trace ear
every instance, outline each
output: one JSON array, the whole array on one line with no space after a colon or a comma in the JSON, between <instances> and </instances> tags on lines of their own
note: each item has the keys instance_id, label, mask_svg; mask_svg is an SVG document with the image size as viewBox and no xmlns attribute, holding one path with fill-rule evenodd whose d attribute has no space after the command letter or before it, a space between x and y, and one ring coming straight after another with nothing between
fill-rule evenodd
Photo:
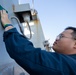
<instances>
[{"instance_id":1,"label":"ear","mask_svg":"<svg viewBox=\"0 0 76 75\"><path fill-rule=\"evenodd\" d=\"M73 46L75 50L76 48L76 41L74 41L74 46Z\"/></svg>"}]
</instances>

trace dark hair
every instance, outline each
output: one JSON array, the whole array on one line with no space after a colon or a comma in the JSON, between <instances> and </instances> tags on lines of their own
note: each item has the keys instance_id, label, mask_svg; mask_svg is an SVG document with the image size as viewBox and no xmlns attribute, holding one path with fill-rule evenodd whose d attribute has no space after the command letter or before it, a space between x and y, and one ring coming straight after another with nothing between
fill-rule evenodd
<instances>
[{"instance_id":1,"label":"dark hair","mask_svg":"<svg viewBox=\"0 0 76 75\"><path fill-rule=\"evenodd\" d=\"M74 27L68 27L64 29L66 30L70 30L68 29L73 30L72 35L74 40L75 39L76 41L76 28Z\"/></svg>"}]
</instances>

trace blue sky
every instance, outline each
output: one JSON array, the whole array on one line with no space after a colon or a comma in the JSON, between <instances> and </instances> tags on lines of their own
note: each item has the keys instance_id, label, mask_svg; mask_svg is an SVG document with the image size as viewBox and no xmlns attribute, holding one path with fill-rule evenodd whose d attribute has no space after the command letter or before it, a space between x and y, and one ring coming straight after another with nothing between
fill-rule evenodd
<instances>
[{"instance_id":1,"label":"blue sky","mask_svg":"<svg viewBox=\"0 0 76 75\"><path fill-rule=\"evenodd\" d=\"M66 27L71 26L76 27L76 0L34 0L34 8L37 10L38 14L42 27L44 34L46 39L50 39L50 43L52 43L55 39L57 35L63 31ZM30 3L30 7L32 7L32 0L20 0L18 1L22 4L26 3Z\"/></svg>"}]
</instances>

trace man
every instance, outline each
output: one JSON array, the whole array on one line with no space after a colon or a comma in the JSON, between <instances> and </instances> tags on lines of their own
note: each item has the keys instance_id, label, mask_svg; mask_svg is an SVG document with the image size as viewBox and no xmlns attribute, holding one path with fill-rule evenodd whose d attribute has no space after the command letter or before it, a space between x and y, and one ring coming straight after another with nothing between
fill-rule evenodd
<instances>
[{"instance_id":1,"label":"man","mask_svg":"<svg viewBox=\"0 0 76 75\"><path fill-rule=\"evenodd\" d=\"M33 42L28 41L27 38L26 38L20 34L18 32L11 24L10 19L9 21L7 13L3 10L2 12L1 10L1 20L5 29L4 35L2 36L4 36L4 40L7 51L11 58L12 58L23 68L31 75L76 75L76 28L72 27L70 27L66 28L63 32L58 35L55 42L54 43L52 48L56 51L52 53L53 52L48 52L44 50L41 50L41 48L35 48L32 43Z\"/></svg>"}]
</instances>

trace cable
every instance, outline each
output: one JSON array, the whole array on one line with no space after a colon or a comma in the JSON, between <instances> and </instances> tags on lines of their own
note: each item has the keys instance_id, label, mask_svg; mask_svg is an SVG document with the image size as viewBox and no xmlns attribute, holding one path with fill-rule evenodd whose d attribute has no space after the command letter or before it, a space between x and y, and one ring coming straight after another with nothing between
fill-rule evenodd
<instances>
[{"instance_id":1,"label":"cable","mask_svg":"<svg viewBox=\"0 0 76 75\"><path fill-rule=\"evenodd\" d=\"M13 16L9 19L13 20L11 19L16 19L18 23L18 27L19 25L20 30L24 37L26 37L29 41L32 37L32 35L30 26L27 20L26 22L30 32L30 36L31 37L27 38L24 33L24 29L22 25L20 23L19 19L17 17Z\"/></svg>"}]
</instances>

